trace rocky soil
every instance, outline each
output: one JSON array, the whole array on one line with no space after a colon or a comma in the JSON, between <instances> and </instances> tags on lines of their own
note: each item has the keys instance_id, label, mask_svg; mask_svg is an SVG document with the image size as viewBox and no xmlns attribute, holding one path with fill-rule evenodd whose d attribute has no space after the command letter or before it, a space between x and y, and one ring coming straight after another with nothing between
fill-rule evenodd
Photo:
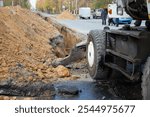
<instances>
[{"instance_id":1,"label":"rocky soil","mask_svg":"<svg viewBox=\"0 0 150 117\"><path fill-rule=\"evenodd\" d=\"M30 12L29 10L23 9L18 6L16 7L8 7L0 8L0 94L2 95L19 96L34 97L42 95L43 96L53 95L53 92L49 91L48 92L48 88L52 86L51 82L56 80L59 78L67 78L65 77L71 78L72 76L69 69L63 66L59 66L56 68L52 67L51 62L59 56L64 57L67 53L65 47L63 35L49 22L46 21L39 16L35 14ZM0 99L8 99L7 97L5 98L0 97ZM41 94L37 93L41 91Z\"/></svg>"}]
</instances>

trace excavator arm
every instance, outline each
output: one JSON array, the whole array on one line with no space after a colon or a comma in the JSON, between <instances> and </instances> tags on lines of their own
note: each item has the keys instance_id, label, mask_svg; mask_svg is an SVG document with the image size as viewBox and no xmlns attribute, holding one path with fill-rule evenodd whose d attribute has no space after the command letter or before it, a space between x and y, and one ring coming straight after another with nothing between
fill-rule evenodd
<instances>
[{"instance_id":1,"label":"excavator arm","mask_svg":"<svg viewBox=\"0 0 150 117\"><path fill-rule=\"evenodd\" d=\"M123 6L121 7L125 8L125 10L127 13L128 14L133 18L137 20L149 20L150 18L150 0L116 0L116 2L118 5L119 6Z\"/></svg>"}]
</instances>

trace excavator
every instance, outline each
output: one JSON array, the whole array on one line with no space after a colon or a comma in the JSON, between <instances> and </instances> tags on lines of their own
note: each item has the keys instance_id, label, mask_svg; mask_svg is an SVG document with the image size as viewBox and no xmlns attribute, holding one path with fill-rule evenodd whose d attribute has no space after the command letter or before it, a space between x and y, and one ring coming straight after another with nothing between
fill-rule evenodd
<instances>
[{"instance_id":1,"label":"excavator","mask_svg":"<svg viewBox=\"0 0 150 117\"><path fill-rule=\"evenodd\" d=\"M74 47L70 53L70 55L66 57L61 59L55 60L52 63L53 66L64 65L70 64L78 59L84 58L84 54L86 57L87 63L87 67L90 75L92 79L98 82L102 82L100 83L111 82L116 88L120 82L120 85L118 89L123 89L119 95L120 96L126 92L125 99L141 99L148 100L150 99L150 0L114 0L112 4L116 3L116 9L108 9L109 17L116 18L126 16L131 16L134 20L139 21L143 21L146 23L142 26L138 25L133 26L129 25L125 25L119 29L111 29L107 26L102 30L91 30L88 35L88 39L78 44ZM133 98L131 96L131 92L135 97ZM122 88L122 84L124 87ZM86 56L85 54L86 50Z\"/></svg>"},{"instance_id":2,"label":"excavator","mask_svg":"<svg viewBox=\"0 0 150 117\"><path fill-rule=\"evenodd\" d=\"M145 22L146 23L142 26L134 26L126 25L119 29L115 30L108 27L106 27L102 30L92 30L88 35L88 40L86 46L86 55L88 66L88 70L90 75L94 80L99 81L105 81L110 80L113 76L113 78L125 83L131 85L139 84L140 85L140 89L135 87L135 92L133 93L139 93L139 99L149 100L150 98L150 0L115 0L116 5L117 4L116 12L119 16L123 15L123 10L131 17L135 20L137 20ZM109 9L108 8L108 13L112 13L114 11L109 11ZM124 88L125 91L126 89L128 93L128 88Z\"/></svg>"}]
</instances>

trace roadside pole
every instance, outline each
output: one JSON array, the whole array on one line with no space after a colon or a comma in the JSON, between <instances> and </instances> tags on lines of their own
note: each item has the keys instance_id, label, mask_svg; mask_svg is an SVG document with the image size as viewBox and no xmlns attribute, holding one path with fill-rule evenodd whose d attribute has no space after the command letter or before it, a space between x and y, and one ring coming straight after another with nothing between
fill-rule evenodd
<instances>
[{"instance_id":1,"label":"roadside pole","mask_svg":"<svg viewBox=\"0 0 150 117\"><path fill-rule=\"evenodd\" d=\"M76 14L77 16L78 4L78 0L76 0Z\"/></svg>"}]
</instances>

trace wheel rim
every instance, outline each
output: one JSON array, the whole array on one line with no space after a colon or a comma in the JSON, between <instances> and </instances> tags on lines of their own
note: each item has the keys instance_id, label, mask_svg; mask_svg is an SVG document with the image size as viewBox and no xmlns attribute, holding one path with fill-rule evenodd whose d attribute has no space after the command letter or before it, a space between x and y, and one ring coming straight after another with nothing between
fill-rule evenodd
<instances>
[{"instance_id":1,"label":"wheel rim","mask_svg":"<svg viewBox=\"0 0 150 117\"><path fill-rule=\"evenodd\" d=\"M88 45L88 62L90 67L92 67L94 63L94 45L92 41L90 41L90 43Z\"/></svg>"}]
</instances>

